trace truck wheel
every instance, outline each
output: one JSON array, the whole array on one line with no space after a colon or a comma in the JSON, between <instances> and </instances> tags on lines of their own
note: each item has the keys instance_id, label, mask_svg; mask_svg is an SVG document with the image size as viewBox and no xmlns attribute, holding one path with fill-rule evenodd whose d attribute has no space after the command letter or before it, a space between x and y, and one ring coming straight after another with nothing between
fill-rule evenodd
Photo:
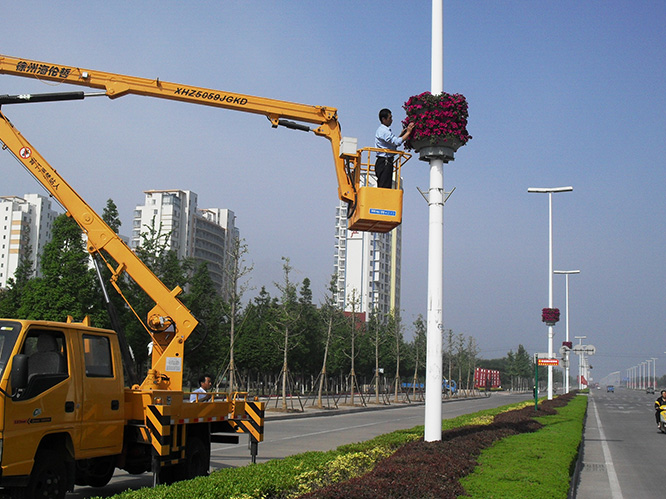
<instances>
[{"instance_id":1,"label":"truck wheel","mask_svg":"<svg viewBox=\"0 0 666 499\"><path fill-rule=\"evenodd\" d=\"M201 476L207 476L210 464L210 453L204 442L198 437L193 436L187 438L186 451L186 460L182 463L176 466L176 472L177 480L186 480Z\"/></svg>"},{"instance_id":2,"label":"truck wheel","mask_svg":"<svg viewBox=\"0 0 666 499\"><path fill-rule=\"evenodd\" d=\"M17 498L35 498L40 497L52 499L64 499L67 491L67 467L63 456L58 452L51 450L42 450L37 454L29 480L27 487L19 489L12 490L12 497Z\"/></svg>"},{"instance_id":3,"label":"truck wheel","mask_svg":"<svg viewBox=\"0 0 666 499\"><path fill-rule=\"evenodd\" d=\"M186 450L187 459L188 479L200 476L207 476L210 466L210 451L201 439L197 437L189 437Z\"/></svg>"},{"instance_id":4,"label":"truck wheel","mask_svg":"<svg viewBox=\"0 0 666 499\"><path fill-rule=\"evenodd\" d=\"M115 456L109 456L105 457L95 458L77 464L77 468L76 485L87 485L93 487L103 487L108 484L114 473L116 458Z\"/></svg>"}]
</instances>

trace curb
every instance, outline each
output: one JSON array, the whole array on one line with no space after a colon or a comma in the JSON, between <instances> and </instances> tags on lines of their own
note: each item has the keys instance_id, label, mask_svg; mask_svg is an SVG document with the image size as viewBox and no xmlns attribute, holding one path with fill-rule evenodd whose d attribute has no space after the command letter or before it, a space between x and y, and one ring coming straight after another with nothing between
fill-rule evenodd
<instances>
[{"instance_id":1,"label":"curb","mask_svg":"<svg viewBox=\"0 0 666 499\"><path fill-rule=\"evenodd\" d=\"M584 466L583 462L584 460L585 433L587 421L589 402L589 397L588 400L588 407L587 405L584 417L581 440L578 449L578 453L573 473L570 479L570 487L567 499L576 499L578 485L580 481L580 475ZM580 394L578 395L588 396L588 394Z\"/></svg>"}]
</instances>

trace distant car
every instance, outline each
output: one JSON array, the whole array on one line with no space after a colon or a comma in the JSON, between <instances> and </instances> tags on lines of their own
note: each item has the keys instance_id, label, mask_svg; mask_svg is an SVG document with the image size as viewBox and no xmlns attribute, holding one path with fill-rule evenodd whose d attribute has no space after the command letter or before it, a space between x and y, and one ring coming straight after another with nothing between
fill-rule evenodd
<instances>
[{"instance_id":1,"label":"distant car","mask_svg":"<svg viewBox=\"0 0 666 499\"><path fill-rule=\"evenodd\" d=\"M647 387L646 390L646 394L654 394L655 392L654 388L652 387Z\"/></svg>"},{"instance_id":2,"label":"distant car","mask_svg":"<svg viewBox=\"0 0 666 499\"><path fill-rule=\"evenodd\" d=\"M614 387L613 385L609 385L608 387L607 385L607 392L614 392Z\"/></svg>"}]
</instances>

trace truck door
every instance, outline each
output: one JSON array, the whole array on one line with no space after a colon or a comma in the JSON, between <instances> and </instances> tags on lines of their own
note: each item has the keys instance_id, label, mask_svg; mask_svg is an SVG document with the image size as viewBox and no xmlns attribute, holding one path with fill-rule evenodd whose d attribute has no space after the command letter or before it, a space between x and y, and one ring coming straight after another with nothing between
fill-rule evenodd
<instances>
[{"instance_id":1,"label":"truck door","mask_svg":"<svg viewBox=\"0 0 666 499\"><path fill-rule=\"evenodd\" d=\"M94 332L81 332L82 360L81 364L84 368L83 377L83 404L81 432L81 450L85 453L95 449L98 456L101 449L104 454L111 454L120 453L122 447L124 422L124 391L123 374L120 361L120 352L114 337Z\"/></svg>"},{"instance_id":2,"label":"truck door","mask_svg":"<svg viewBox=\"0 0 666 499\"><path fill-rule=\"evenodd\" d=\"M66 340L66 330L37 327L32 327L27 333L19 352L28 356L28 385L13 399L6 398L5 427L3 446L3 462L11 463L12 470L6 469L7 475L29 473L32 466L32 461L39 443L46 434L67 432L76 440L77 400L76 380L73 375L71 342Z\"/></svg>"}]
</instances>

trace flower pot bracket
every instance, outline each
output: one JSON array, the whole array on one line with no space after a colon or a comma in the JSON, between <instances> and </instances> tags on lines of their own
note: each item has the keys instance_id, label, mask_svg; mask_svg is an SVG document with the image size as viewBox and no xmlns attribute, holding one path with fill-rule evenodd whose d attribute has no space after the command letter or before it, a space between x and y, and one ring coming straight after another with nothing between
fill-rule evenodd
<instances>
[{"instance_id":1,"label":"flower pot bracket","mask_svg":"<svg viewBox=\"0 0 666 499\"><path fill-rule=\"evenodd\" d=\"M419 153L419 159L422 161L430 161L430 159L441 159L447 163L455 159L454 153L463 145L462 141L455 137L431 137L412 141L411 145L414 150Z\"/></svg>"}]
</instances>

